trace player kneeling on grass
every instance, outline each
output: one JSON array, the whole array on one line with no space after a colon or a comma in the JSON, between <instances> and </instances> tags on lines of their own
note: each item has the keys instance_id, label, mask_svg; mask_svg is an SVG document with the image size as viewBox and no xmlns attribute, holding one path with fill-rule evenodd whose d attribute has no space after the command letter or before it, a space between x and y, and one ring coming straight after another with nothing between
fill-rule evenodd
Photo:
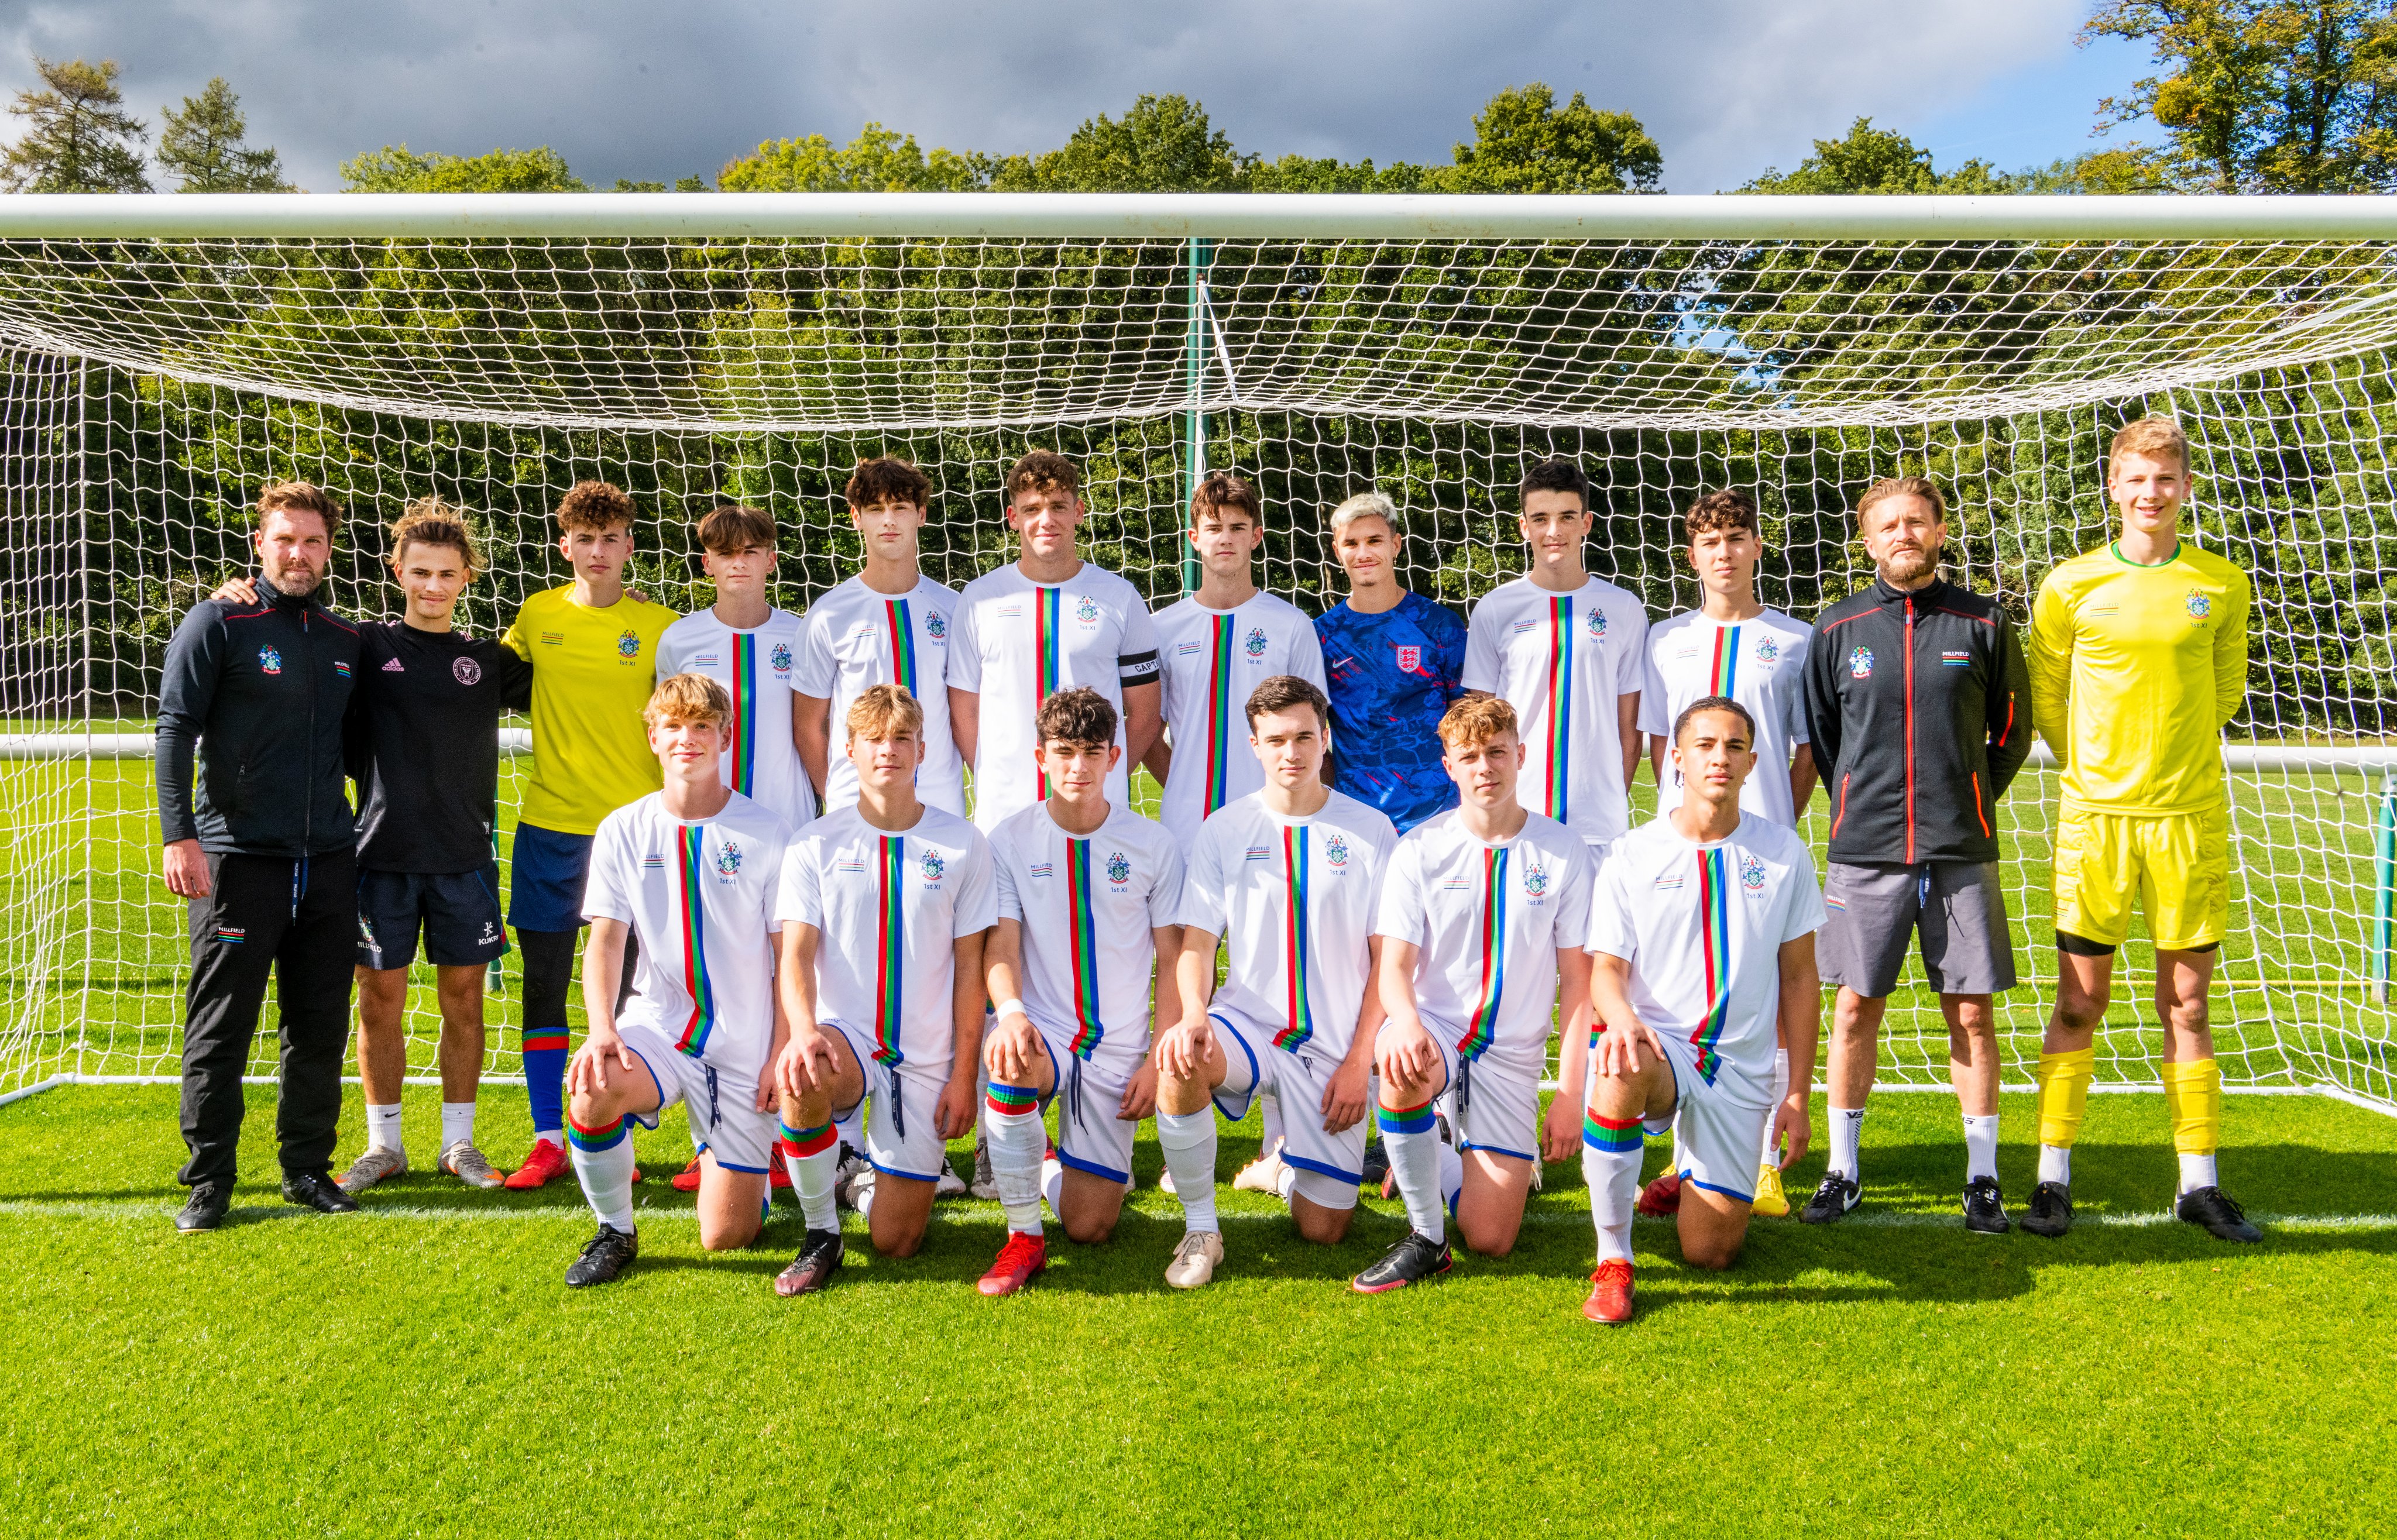
<instances>
[{"instance_id":1,"label":"player kneeling on grass","mask_svg":"<svg viewBox=\"0 0 2397 1540\"><path fill-rule=\"evenodd\" d=\"M592 928L583 973L589 1036L569 1068L570 1159L600 1227L565 1276L569 1288L612 1281L638 1253L631 1195L635 1169L630 1123L654 1128L663 1108L682 1102L704 1155L698 1201L702 1245L710 1251L746 1247L761 1228L775 1137L771 1072L785 1033L774 989L773 904L791 832L783 818L722 783L719 762L729 735L732 703L721 684L686 673L660 682L642 715L663 771L663 787L606 816L594 837L583 916ZM617 985L628 932L639 943L634 993L617 1011Z\"/></svg>"},{"instance_id":2,"label":"player kneeling on grass","mask_svg":"<svg viewBox=\"0 0 2397 1540\"><path fill-rule=\"evenodd\" d=\"M1095 690L1081 686L1049 695L1037 713L1038 757L1048 797L1003 821L991 834L999 915L987 952L988 993L998 1006L984 1056L989 1078L981 1119L1010 1235L979 1287L986 1296L1014 1293L1046 1265L1040 1212L1044 1193L1070 1239L1091 1245L1110 1239L1130 1185L1134 1132L1156 1105L1156 1072L1146 1062L1152 1001L1159 1026L1179 1019L1170 971L1180 934L1173 919L1182 889L1183 861L1174 840L1160 825L1106 799L1106 780L1119 756L1115 708ZM1062 1092L1054 1161L1043 1163L1042 1109Z\"/></svg>"},{"instance_id":3,"label":"player kneeling on grass","mask_svg":"<svg viewBox=\"0 0 2397 1540\"><path fill-rule=\"evenodd\" d=\"M837 1147L831 1124L867 1103L864 1132L874 1182L860 1185L855 1201L878 1252L912 1256L924 1241L947 1142L972 1128L985 987L983 954L998 911L990 845L971 823L918 799L915 778L924 757L923 712L904 688L880 683L861 690L846 713L847 754L857 775L857 801L814 821L792 843L775 911L782 929L781 991L791 1031L775 1075L783 1098L785 1149L807 1217L806 1242L774 1284L784 1296L815 1292L829 1282L842 1257L831 1191Z\"/></svg>"},{"instance_id":4,"label":"player kneeling on grass","mask_svg":"<svg viewBox=\"0 0 2397 1540\"><path fill-rule=\"evenodd\" d=\"M1217 1134L1208 1105L1238 1122L1259 1094L1272 1094L1281 1105L1285 1131L1276 1182L1303 1239L1329 1246L1344 1240L1355 1211L1365 1142L1372 1048L1384 1013L1372 984L1379 945L1371 925L1397 832L1386 815L1322 783L1330 706L1321 690L1304 678L1280 675L1259 685L1245 706L1252 747L1265 770L1264 788L1226 805L1202 824L1190 854L1179 917L1183 930L1175 981L1182 1020L1158 1036L1158 1139L1185 1212L1186 1233L1165 1274L1169 1285L1187 1289L1208 1283L1224 1254L1214 1193ZM1218 939L1228 945L1228 969L1222 993L1215 992Z\"/></svg>"},{"instance_id":5,"label":"player kneeling on grass","mask_svg":"<svg viewBox=\"0 0 2397 1540\"><path fill-rule=\"evenodd\" d=\"M1683 782L1682 803L1618 842L1599 875L1590 908L1591 995L1598 1023L1587 1077L1573 1076L1579 1055L1567 1054L1565 1084L1587 1083L1583 1160L1597 1233L1598 1265L1584 1316L1608 1325L1629 1320L1634 1304L1630 1236L1646 1130L1675 1128L1682 1185L1676 1222L1684 1260L1705 1269L1727 1268L1739 1255L1750 1219L1757 1156L1769 1122L1785 1141L1792 1163L1803 1155L1821 998L1813 941L1825 915L1808 847L1791 829L1741 813L1740 789L1756 764L1753 718L1728 697L1693 702L1673 723L1673 757ZM1788 1053L1789 1089L1776 1111L1772 1103L1776 1048Z\"/></svg>"},{"instance_id":6,"label":"player kneeling on grass","mask_svg":"<svg viewBox=\"0 0 2397 1540\"><path fill-rule=\"evenodd\" d=\"M1512 706L1493 696L1475 696L1451 706L1440 725L1446 770L1460 790L1460 806L1417 826L1399 843L1384 883L1377 920L1379 996L1389 1016L1379 1033L1380 1126L1411 1226L1410 1233L1352 1282L1358 1292L1385 1292L1447 1271L1451 1265L1442 1209L1452 1209L1467 1247L1488 1255L1505 1255L1517 1239L1541 1152L1539 1091L1561 978L1567 1041L1580 1032L1588 994L1587 917L1593 862L1581 837L1556 820L1525 810L1515 797L1524 753ZM1446 1097L1453 1146L1438 1138L1432 1103Z\"/></svg>"}]
</instances>

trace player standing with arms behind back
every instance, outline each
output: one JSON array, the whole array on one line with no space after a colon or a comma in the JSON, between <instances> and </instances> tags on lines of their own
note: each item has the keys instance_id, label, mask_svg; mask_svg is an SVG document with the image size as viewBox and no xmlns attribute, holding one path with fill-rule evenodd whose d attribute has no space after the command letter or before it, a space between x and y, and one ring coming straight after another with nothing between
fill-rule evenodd
<instances>
[{"instance_id":1,"label":"player standing with arms behind back","mask_svg":"<svg viewBox=\"0 0 2397 1540\"><path fill-rule=\"evenodd\" d=\"M1858 500L1857 524L1878 576L1868 588L1828 608L1817 621L1804 676L1809 732L1832 805L1819 961L1824 982L1839 985L1829 1059L1827 1174L1798 1217L1809 1224L1831 1223L1859 1201L1859 1141L1886 1005L1917 934L1927 981L1940 993L1967 1150L1963 1222L1975 1233L2003 1233L2009 1225L1997 1176L1999 1066L1991 996L2016 983L1994 835L1997 803L2029 756L2030 701L2026 669L2011 620L1999 604L1937 575L1947 528L1945 497L1928 477L1881 479Z\"/></svg>"},{"instance_id":2,"label":"player standing with arms behind back","mask_svg":"<svg viewBox=\"0 0 2397 1540\"><path fill-rule=\"evenodd\" d=\"M2229 812L2219 736L2245 696L2250 582L2243 569L2181 538L2177 519L2189 489L2188 440L2173 421L2149 417L2122 428L2109 447L2107 490L2122 521L2118 541L2057 566L2043 582L2033 612L2030 667L2039 723L2064 764L2053 877L2060 987L2039 1064L2042 1152L2028 1230L2060 1237L2071 1224L2069 1163L2094 1066L2094 1035L2105 1019L2115 957L2136 901L2157 950L2154 1007L2164 1032L2162 1073L2180 1169L2176 1214L2219 1239L2253 1242L2262 1235L2216 1183L2221 1085L2208 1018L2208 989L2229 919Z\"/></svg>"},{"instance_id":3,"label":"player standing with arms behind back","mask_svg":"<svg viewBox=\"0 0 2397 1540\"><path fill-rule=\"evenodd\" d=\"M714 606L674 622L660 637L656 666L661 678L688 672L714 679L727 690L731 708L720 770L727 786L765 806L796 830L812 820L815 810L812 789L799 758L794 730L793 683L800 642L801 617L773 606L767 596L779 561L773 520L758 509L721 503L700 520L695 529L704 569L716 586Z\"/></svg>"},{"instance_id":4,"label":"player standing with arms behind back","mask_svg":"<svg viewBox=\"0 0 2397 1540\"><path fill-rule=\"evenodd\" d=\"M1239 476L1219 473L1204 478L1194 496L1187 539L1201 563L1202 585L1155 617L1163 667L1163 717L1174 740L1169 747L1161 737L1145 763L1162 785L1158 822L1187 850L1204 818L1263 785L1264 772L1249 744L1243 706L1264 679L1287 674L1324 686L1324 665L1313 622L1289 602L1257 589L1252 567L1265 538L1261 501L1254 488Z\"/></svg>"}]
</instances>

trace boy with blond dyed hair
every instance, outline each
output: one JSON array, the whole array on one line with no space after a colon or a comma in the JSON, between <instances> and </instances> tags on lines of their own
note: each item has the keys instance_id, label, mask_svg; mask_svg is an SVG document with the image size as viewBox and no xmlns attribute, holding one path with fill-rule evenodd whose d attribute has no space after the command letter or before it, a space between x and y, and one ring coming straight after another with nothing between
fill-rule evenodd
<instances>
[{"instance_id":1,"label":"boy with blond dyed hair","mask_svg":"<svg viewBox=\"0 0 2397 1540\"><path fill-rule=\"evenodd\" d=\"M2122 427L2109 448L2106 491L2122 518L2119 539L2057 566L2043 582L2034 608L2029 653L2035 721L2064 764L2053 875L2060 987L2039 1062L2042 1162L2026 1229L2054 1239L2070 1227L2070 1159L2109 995L2113 962L2136 902L2157 950L2155 1008L2164 1033L2163 1077L2180 1168L2176 1214L2221 1239L2254 1242L2262 1237L2216 1178L2221 1089L2208 1017L2208 989L2229 919L2229 814L2219 737L2245 696L2250 581L2239 567L2182 539L2178 517L2190 489L2188 439L2171 419L2146 418Z\"/></svg>"}]
</instances>

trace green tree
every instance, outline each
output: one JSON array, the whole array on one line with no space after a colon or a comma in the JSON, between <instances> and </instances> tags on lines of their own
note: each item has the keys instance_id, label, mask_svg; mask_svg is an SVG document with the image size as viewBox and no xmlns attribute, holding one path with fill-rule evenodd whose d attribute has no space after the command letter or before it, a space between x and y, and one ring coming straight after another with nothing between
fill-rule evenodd
<instances>
[{"instance_id":1,"label":"green tree","mask_svg":"<svg viewBox=\"0 0 2397 1540\"><path fill-rule=\"evenodd\" d=\"M1852 194L1995 194L2015 192L2013 180L1980 159L1969 160L1945 174L1935 170L1932 154L1900 133L1874 128L1868 117L1859 116L1842 140L1814 141L1814 152L1793 171L1785 174L1773 167L1739 189L1745 193L1823 195Z\"/></svg>"},{"instance_id":2,"label":"green tree","mask_svg":"<svg viewBox=\"0 0 2397 1540\"><path fill-rule=\"evenodd\" d=\"M112 60L94 65L81 60L55 61L33 57L45 88L18 92L8 112L30 121L27 132L0 156L0 186L15 193L149 192L144 152L147 126L125 112L117 80L119 66Z\"/></svg>"},{"instance_id":3,"label":"green tree","mask_svg":"<svg viewBox=\"0 0 2397 1540\"><path fill-rule=\"evenodd\" d=\"M198 97L184 97L181 108L164 108L165 126L156 154L162 167L178 178L177 192L191 193L291 192L292 188L284 181L278 153L271 147L250 148L246 141L247 122L236 95L221 76L211 78Z\"/></svg>"},{"instance_id":4,"label":"green tree","mask_svg":"<svg viewBox=\"0 0 2397 1540\"><path fill-rule=\"evenodd\" d=\"M341 165L348 191L372 193L502 193L584 192L589 190L556 152L544 145L527 150L495 149L479 155L462 157L437 153L416 153L404 143L364 154Z\"/></svg>"},{"instance_id":5,"label":"green tree","mask_svg":"<svg viewBox=\"0 0 2397 1540\"><path fill-rule=\"evenodd\" d=\"M2374 193L2397 187L2397 0L2098 0L2082 34L2147 43L2161 71L2098 104L2101 128L2150 118L2170 136L2162 147L2141 147L2162 180L2186 190L2228 193Z\"/></svg>"},{"instance_id":6,"label":"green tree","mask_svg":"<svg viewBox=\"0 0 2397 1540\"><path fill-rule=\"evenodd\" d=\"M999 191L1118 192L1213 192L1244 190L1257 157L1237 153L1226 135L1212 127L1204 107L1177 94L1159 96L1143 94L1119 121L1102 114L1080 125L1062 148L1032 156L1009 155L991 165L988 185Z\"/></svg>"},{"instance_id":7,"label":"green tree","mask_svg":"<svg viewBox=\"0 0 2397 1540\"><path fill-rule=\"evenodd\" d=\"M821 134L761 143L756 153L725 165L718 177L719 189L729 192L954 192L977 190L987 183L990 163L987 157L936 148L927 156L912 135L904 136L870 121L847 146L837 146Z\"/></svg>"},{"instance_id":8,"label":"green tree","mask_svg":"<svg viewBox=\"0 0 2397 1540\"><path fill-rule=\"evenodd\" d=\"M1660 191L1661 151L1636 117L1624 112L1593 110L1577 91L1560 110L1550 87L1535 83L1498 92L1475 117L1476 141L1453 148L1454 164L1440 180L1440 191L1484 193L1591 194Z\"/></svg>"},{"instance_id":9,"label":"green tree","mask_svg":"<svg viewBox=\"0 0 2397 1540\"><path fill-rule=\"evenodd\" d=\"M2013 176L2011 191L2029 194L2146 194L2167 190L2168 185L2151 156L2137 148L2115 145L2071 157L2060 157L2042 167L2029 167Z\"/></svg>"}]
</instances>

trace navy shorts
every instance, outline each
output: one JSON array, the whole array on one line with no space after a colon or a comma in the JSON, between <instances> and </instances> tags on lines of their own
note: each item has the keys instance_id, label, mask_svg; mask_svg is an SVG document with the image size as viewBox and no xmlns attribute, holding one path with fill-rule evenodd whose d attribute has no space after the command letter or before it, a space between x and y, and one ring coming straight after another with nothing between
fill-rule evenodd
<instances>
[{"instance_id":1,"label":"navy shorts","mask_svg":"<svg viewBox=\"0 0 2397 1540\"><path fill-rule=\"evenodd\" d=\"M587 871L595 836L561 833L520 823L514 837L508 923L519 930L552 932L574 931L583 927Z\"/></svg>"},{"instance_id":2,"label":"navy shorts","mask_svg":"<svg viewBox=\"0 0 2397 1540\"><path fill-rule=\"evenodd\" d=\"M360 870L357 889L358 965L372 970L406 969L415 961L421 931L426 959L436 966L480 966L505 954L509 946L501 921L498 868L495 862L472 872L434 874Z\"/></svg>"}]
</instances>

